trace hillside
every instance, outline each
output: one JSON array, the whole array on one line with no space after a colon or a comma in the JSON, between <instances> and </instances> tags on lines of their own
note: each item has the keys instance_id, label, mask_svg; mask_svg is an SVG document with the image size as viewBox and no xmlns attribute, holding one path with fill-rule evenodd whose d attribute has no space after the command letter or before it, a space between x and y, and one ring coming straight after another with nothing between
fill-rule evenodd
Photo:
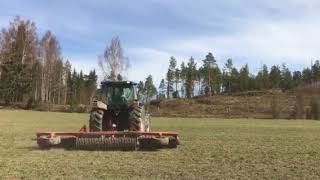
<instances>
[{"instance_id":1,"label":"hillside","mask_svg":"<svg viewBox=\"0 0 320 180\"><path fill-rule=\"evenodd\" d=\"M297 115L297 107L302 107L300 118L306 118L308 111L310 111L310 103L311 95L305 95L301 97L302 100L299 106L298 96L294 94L289 94L277 92L278 93L267 93L255 95L245 95L223 96L201 97L190 99L175 99L163 100L150 106L150 111L153 116L168 116L191 117L213 117L236 118L275 118L294 119Z\"/></svg>"}]
</instances>

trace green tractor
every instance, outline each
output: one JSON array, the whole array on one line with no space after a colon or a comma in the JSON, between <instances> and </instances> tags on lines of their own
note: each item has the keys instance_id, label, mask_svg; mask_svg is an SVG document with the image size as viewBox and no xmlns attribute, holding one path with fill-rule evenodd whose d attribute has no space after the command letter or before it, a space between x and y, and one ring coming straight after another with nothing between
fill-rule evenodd
<instances>
[{"instance_id":1,"label":"green tractor","mask_svg":"<svg viewBox=\"0 0 320 180\"><path fill-rule=\"evenodd\" d=\"M93 100L93 107L90 114L89 129L84 125L79 132L40 132L36 133L38 146L43 149L48 149L52 147L62 147L68 149L93 150L154 150L162 148L176 148L179 143L178 133L172 132L150 132L150 117L143 104L139 102L136 83L128 81L114 82L116 81L106 81L102 83L102 95L99 100Z\"/></svg>"},{"instance_id":2,"label":"green tractor","mask_svg":"<svg viewBox=\"0 0 320 180\"><path fill-rule=\"evenodd\" d=\"M133 82L129 81L105 81L101 83L101 89L102 93L101 100L94 100L93 105L90 116L89 125L89 131L92 132L117 131L129 131L150 132L150 115L146 111L144 105L139 101L138 97L137 84Z\"/></svg>"}]
</instances>

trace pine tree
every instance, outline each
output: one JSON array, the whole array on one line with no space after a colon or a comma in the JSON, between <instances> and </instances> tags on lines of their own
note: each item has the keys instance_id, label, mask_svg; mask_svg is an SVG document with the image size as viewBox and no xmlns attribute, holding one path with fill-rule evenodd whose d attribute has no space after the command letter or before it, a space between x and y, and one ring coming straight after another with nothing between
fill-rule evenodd
<instances>
[{"instance_id":1,"label":"pine tree","mask_svg":"<svg viewBox=\"0 0 320 180\"><path fill-rule=\"evenodd\" d=\"M269 89L270 87L269 75L269 71L267 65L264 64L262 67L262 80L263 88L265 89Z\"/></svg>"},{"instance_id":2,"label":"pine tree","mask_svg":"<svg viewBox=\"0 0 320 180\"><path fill-rule=\"evenodd\" d=\"M185 87L187 73L187 69L184 62L182 62L180 66L180 73L181 85L182 83L181 87L181 91L180 89L181 95L180 93L181 97L185 97L185 90L186 92Z\"/></svg>"},{"instance_id":3,"label":"pine tree","mask_svg":"<svg viewBox=\"0 0 320 180\"><path fill-rule=\"evenodd\" d=\"M237 69L238 68L233 67L231 71L230 81L231 85L230 83L231 87L229 88L231 88L231 92L239 92L240 90L240 75Z\"/></svg>"},{"instance_id":4,"label":"pine tree","mask_svg":"<svg viewBox=\"0 0 320 180\"><path fill-rule=\"evenodd\" d=\"M203 84L203 80L205 76L205 72L203 67L200 67L196 73L196 79L198 80L196 80L198 84L198 95L204 95L205 93L204 88L205 90L206 86L204 82Z\"/></svg>"},{"instance_id":5,"label":"pine tree","mask_svg":"<svg viewBox=\"0 0 320 180\"><path fill-rule=\"evenodd\" d=\"M177 68L176 67L174 74L175 89L175 93L174 91L173 96L175 98L179 98L179 94L178 85L180 82L180 70Z\"/></svg>"},{"instance_id":6,"label":"pine tree","mask_svg":"<svg viewBox=\"0 0 320 180\"><path fill-rule=\"evenodd\" d=\"M72 79L71 70L71 65L69 61L67 60L64 65L64 80L65 84L64 91L64 104L70 104L72 92L71 90L72 86L72 82L70 81L72 81L71 77Z\"/></svg>"},{"instance_id":7,"label":"pine tree","mask_svg":"<svg viewBox=\"0 0 320 180\"><path fill-rule=\"evenodd\" d=\"M240 69L239 80L240 91L245 91L249 90L249 83L250 79L249 75L250 75L248 64L247 64Z\"/></svg>"},{"instance_id":8,"label":"pine tree","mask_svg":"<svg viewBox=\"0 0 320 180\"><path fill-rule=\"evenodd\" d=\"M208 94L210 97L213 93L213 83L215 74L214 69L216 66L216 61L212 53L210 51L206 56L206 57L203 61L203 71L205 75L205 76L204 80L206 84L206 88L208 89Z\"/></svg>"},{"instance_id":9,"label":"pine tree","mask_svg":"<svg viewBox=\"0 0 320 180\"><path fill-rule=\"evenodd\" d=\"M14 102L22 101L23 99L23 95L29 92L31 87L31 73L27 67L27 65L20 63L14 63L13 61L10 61L6 62L1 65L2 69L1 80L0 89L6 103L7 104Z\"/></svg>"},{"instance_id":10,"label":"pine tree","mask_svg":"<svg viewBox=\"0 0 320 180\"><path fill-rule=\"evenodd\" d=\"M160 99L164 99L165 98L166 90L166 84L164 79L162 79L159 86L159 91L158 98Z\"/></svg>"},{"instance_id":11,"label":"pine tree","mask_svg":"<svg viewBox=\"0 0 320 180\"><path fill-rule=\"evenodd\" d=\"M23 20L19 18L21 17L16 17L13 22L10 22L9 28L4 28L0 33L1 40L0 43L0 63L2 67L0 71L2 80L0 90L4 94L6 103L13 102L20 102L24 101L26 96L29 99L34 97L34 88L33 87L37 80L34 75L35 75L33 70L37 70L34 65L37 63L37 56L36 52L37 44L36 28L34 23L28 20ZM9 73L11 77L7 77ZM9 93L11 97L7 97ZM15 82L10 82L13 80Z\"/></svg>"},{"instance_id":12,"label":"pine tree","mask_svg":"<svg viewBox=\"0 0 320 180\"><path fill-rule=\"evenodd\" d=\"M186 74L186 83L185 81L186 96L187 98L191 98L193 96L194 90L194 82L196 79L196 73L197 69L196 68L196 64L192 56L189 60L188 65L187 63Z\"/></svg>"},{"instance_id":13,"label":"pine tree","mask_svg":"<svg viewBox=\"0 0 320 180\"><path fill-rule=\"evenodd\" d=\"M151 75L149 75L146 79L145 84L144 82L145 86L144 88L145 90L145 94L147 104L149 101L150 103L151 98L157 94L157 90L153 83L153 79Z\"/></svg>"},{"instance_id":14,"label":"pine tree","mask_svg":"<svg viewBox=\"0 0 320 180\"><path fill-rule=\"evenodd\" d=\"M213 76L211 86L212 86L212 90L213 90L211 94L219 94L221 90L222 78L222 74L219 67L217 66L216 65L213 69Z\"/></svg>"},{"instance_id":15,"label":"pine tree","mask_svg":"<svg viewBox=\"0 0 320 180\"><path fill-rule=\"evenodd\" d=\"M78 78L78 74L74 68L71 78L71 93L72 91L70 103L71 107L75 107L79 102L78 101L77 94L79 93L78 90L78 83L77 85Z\"/></svg>"},{"instance_id":16,"label":"pine tree","mask_svg":"<svg viewBox=\"0 0 320 180\"><path fill-rule=\"evenodd\" d=\"M233 64L232 59L228 59L226 63L225 63L223 75L222 79L222 83L224 91L229 93L229 95L232 91L231 78L232 68L233 70Z\"/></svg>"},{"instance_id":17,"label":"pine tree","mask_svg":"<svg viewBox=\"0 0 320 180\"><path fill-rule=\"evenodd\" d=\"M261 90L269 89L270 87L270 82L269 73L267 65L264 64L261 69L258 73L258 74L256 78L256 83L258 87L257 88Z\"/></svg>"},{"instance_id":18,"label":"pine tree","mask_svg":"<svg viewBox=\"0 0 320 180\"><path fill-rule=\"evenodd\" d=\"M78 104L82 104L86 102L84 102L85 84L84 77L82 70L81 70L77 77L77 85L78 97L77 95L78 99L79 97Z\"/></svg>"},{"instance_id":19,"label":"pine tree","mask_svg":"<svg viewBox=\"0 0 320 180\"><path fill-rule=\"evenodd\" d=\"M281 71L279 67L277 66L272 66L270 71L269 80L270 80L271 88L278 88L280 87L281 77Z\"/></svg>"},{"instance_id":20,"label":"pine tree","mask_svg":"<svg viewBox=\"0 0 320 180\"><path fill-rule=\"evenodd\" d=\"M309 68L305 68L307 69L304 69L302 73L302 77L304 84L311 84L312 82L312 72Z\"/></svg>"},{"instance_id":21,"label":"pine tree","mask_svg":"<svg viewBox=\"0 0 320 180\"><path fill-rule=\"evenodd\" d=\"M293 87L297 87L301 85L302 85L303 80L302 77L302 73L299 71L295 71L294 70L292 79L293 81Z\"/></svg>"},{"instance_id":22,"label":"pine tree","mask_svg":"<svg viewBox=\"0 0 320 180\"><path fill-rule=\"evenodd\" d=\"M318 59L312 66L311 70L312 72L312 83L315 83L320 81L320 63Z\"/></svg>"},{"instance_id":23,"label":"pine tree","mask_svg":"<svg viewBox=\"0 0 320 180\"><path fill-rule=\"evenodd\" d=\"M166 77L167 83L167 98L169 99L171 94L173 93L173 86L175 74L175 70L177 62L176 59L172 56L171 58L170 56L169 66Z\"/></svg>"},{"instance_id":24,"label":"pine tree","mask_svg":"<svg viewBox=\"0 0 320 180\"><path fill-rule=\"evenodd\" d=\"M281 79L280 86L282 90L282 91L286 91L292 89L293 85L292 76L291 71L287 68L285 64L282 65L281 75Z\"/></svg>"}]
</instances>

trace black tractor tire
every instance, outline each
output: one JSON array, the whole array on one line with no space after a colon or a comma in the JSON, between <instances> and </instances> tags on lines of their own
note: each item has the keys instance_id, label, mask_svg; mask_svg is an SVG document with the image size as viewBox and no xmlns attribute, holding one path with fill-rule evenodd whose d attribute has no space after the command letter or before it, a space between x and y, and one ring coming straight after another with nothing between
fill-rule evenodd
<instances>
[{"instance_id":1,"label":"black tractor tire","mask_svg":"<svg viewBox=\"0 0 320 180\"><path fill-rule=\"evenodd\" d=\"M130 108L129 115L129 131L140 131L142 130L141 127L143 112L143 107L142 107L138 105L134 105Z\"/></svg>"},{"instance_id":2,"label":"black tractor tire","mask_svg":"<svg viewBox=\"0 0 320 180\"><path fill-rule=\"evenodd\" d=\"M89 126L90 132L100 132L104 129L102 129L104 113L104 110L99 109L95 109L91 111L90 119L89 122Z\"/></svg>"}]
</instances>

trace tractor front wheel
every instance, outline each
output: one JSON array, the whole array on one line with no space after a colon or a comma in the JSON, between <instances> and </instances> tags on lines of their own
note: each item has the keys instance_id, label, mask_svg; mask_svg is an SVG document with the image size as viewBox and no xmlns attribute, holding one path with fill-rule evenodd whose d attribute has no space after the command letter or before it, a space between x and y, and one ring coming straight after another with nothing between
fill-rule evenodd
<instances>
[{"instance_id":1,"label":"tractor front wheel","mask_svg":"<svg viewBox=\"0 0 320 180\"><path fill-rule=\"evenodd\" d=\"M90 132L101 132L102 130L102 125L104 113L104 111L100 109L93 109L91 112L89 123Z\"/></svg>"},{"instance_id":2,"label":"tractor front wheel","mask_svg":"<svg viewBox=\"0 0 320 180\"><path fill-rule=\"evenodd\" d=\"M142 114L143 108L138 105L134 105L130 108L129 117L129 130L132 131L143 131L142 126L141 128L142 124Z\"/></svg>"}]
</instances>

